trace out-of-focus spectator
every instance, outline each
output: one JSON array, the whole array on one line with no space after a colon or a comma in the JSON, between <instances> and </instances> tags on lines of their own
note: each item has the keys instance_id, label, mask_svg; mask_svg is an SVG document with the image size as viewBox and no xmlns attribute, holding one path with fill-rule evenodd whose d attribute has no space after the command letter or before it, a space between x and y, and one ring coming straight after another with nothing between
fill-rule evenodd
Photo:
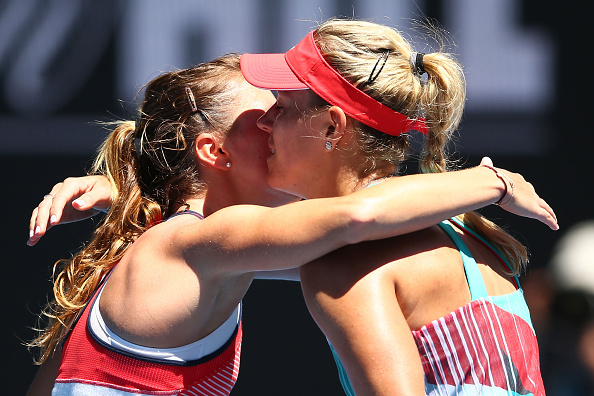
<instances>
[{"instance_id":1,"label":"out-of-focus spectator","mask_svg":"<svg viewBox=\"0 0 594 396\"><path fill-rule=\"evenodd\" d=\"M594 396L594 221L584 221L571 228L555 245L549 265L546 269L541 268L530 271L523 283L527 302L530 307L541 350L542 374L548 396Z\"/></svg>"}]
</instances>

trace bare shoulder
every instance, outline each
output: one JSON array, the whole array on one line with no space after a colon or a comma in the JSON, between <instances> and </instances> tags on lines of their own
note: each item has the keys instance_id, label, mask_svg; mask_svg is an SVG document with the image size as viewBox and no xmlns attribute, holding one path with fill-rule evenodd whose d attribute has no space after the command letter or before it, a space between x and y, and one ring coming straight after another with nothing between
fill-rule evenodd
<instances>
[{"instance_id":1,"label":"bare shoulder","mask_svg":"<svg viewBox=\"0 0 594 396\"><path fill-rule=\"evenodd\" d=\"M422 267L417 264L421 262L429 263L428 257L433 257L442 253L441 250L446 249L447 237L436 227L429 228L408 234L390 238L350 245L334 251L310 263L302 268L301 278L306 284L319 285L326 283L332 286L342 285L347 288L358 282L363 278L372 274L393 277L395 282L400 278L411 272L423 272L429 270L426 266Z\"/></svg>"},{"instance_id":2,"label":"bare shoulder","mask_svg":"<svg viewBox=\"0 0 594 396\"><path fill-rule=\"evenodd\" d=\"M306 266L301 273L302 287L307 300L325 301L326 309L334 309L347 301L344 297L355 292L368 304L369 300L381 290L391 292L398 304L403 316L411 328L416 328L457 308L468 302L470 298L460 254L446 234L435 226L414 233L387 239L367 242L342 248Z\"/></svg>"},{"instance_id":3,"label":"bare shoulder","mask_svg":"<svg viewBox=\"0 0 594 396\"><path fill-rule=\"evenodd\" d=\"M202 292L201 281L205 276L200 275L186 263L175 236L173 224L162 223L146 231L129 249L114 269L104 288L100 302L101 313L108 327L118 335L128 341L148 346L159 347L169 347L181 345L191 338L190 334L196 332L201 324L188 325L199 311Z\"/></svg>"}]
</instances>

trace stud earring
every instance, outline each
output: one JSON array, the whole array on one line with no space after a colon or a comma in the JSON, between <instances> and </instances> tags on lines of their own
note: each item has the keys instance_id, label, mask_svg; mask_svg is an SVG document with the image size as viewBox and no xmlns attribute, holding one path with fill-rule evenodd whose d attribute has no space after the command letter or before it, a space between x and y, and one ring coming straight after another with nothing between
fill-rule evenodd
<instances>
[{"instance_id":1,"label":"stud earring","mask_svg":"<svg viewBox=\"0 0 594 396\"><path fill-rule=\"evenodd\" d=\"M231 167L231 163L229 162L227 162L226 165L227 168L230 168Z\"/></svg>"},{"instance_id":2,"label":"stud earring","mask_svg":"<svg viewBox=\"0 0 594 396\"><path fill-rule=\"evenodd\" d=\"M332 142L328 141L327 141L325 145L326 150L331 151L332 149Z\"/></svg>"}]
</instances>

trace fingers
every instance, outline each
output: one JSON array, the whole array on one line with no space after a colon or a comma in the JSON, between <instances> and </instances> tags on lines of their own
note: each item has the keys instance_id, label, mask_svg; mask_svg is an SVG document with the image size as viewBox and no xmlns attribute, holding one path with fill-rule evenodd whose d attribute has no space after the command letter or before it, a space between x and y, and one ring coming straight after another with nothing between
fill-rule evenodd
<instances>
[{"instance_id":1,"label":"fingers","mask_svg":"<svg viewBox=\"0 0 594 396\"><path fill-rule=\"evenodd\" d=\"M29 238L27 242L28 246L33 246L44 235L48 228L51 228L50 216L52 221L55 217L51 217L50 212L53 200L55 199L57 191L60 190L62 183L59 183L54 186L49 194L45 195L38 206L33 210L29 226Z\"/></svg>"},{"instance_id":2,"label":"fingers","mask_svg":"<svg viewBox=\"0 0 594 396\"><path fill-rule=\"evenodd\" d=\"M28 245L31 246L35 245L38 241L52 226L60 224L64 210L67 206L72 198L77 196L80 192L81 185L69 178L62 182L56 184L51 190L49 194L45 195L41 202L34 210L30 221Z\"/></svg>"},{"instance_id":3,"label":"fingers","mask_svg":"<svg viewBox=\"0 0 594 396\"><path fill-rule=\"evenodd\" d=\"M37 242L37 238L34 238L35 228L36 228L35 223L37 218L38 212L38 207L37 207L33 210L32 215L30 220L29 231L29 238L27 242L28 246L32 246Z\"/></svg>"},{"instance_id":4,"label":"fingers","mask_svg":"<svg viewBox=\"0 0 594 396\"><path fill-rule=\"evenodd\" d=\"M547 224L552 230L558 230L559 228L556 215L553 210L548 204L547 202L542 199L540 199L540 204L541 208L545 211L543 223Z\"/></svg>"},{"instance_id":5,"label":"fingers","mask_svg":"<svg viewBox=\"0 0 594 396\"><path fill-rule=\"evenodd\" d=\"M92 216L103 210L108 209L111 204L112 198L111 185L107 177L97 175L81 177L68 178L54 186L49 194L47 194L33 212L30 220L28 245L32 246L43 236L48 229L55 225L82 220Z\"/></svg>"},{"instance_id":6,"label":"fingers","mask_svg":"<svg viewBox=\"0 0 594 396\"><path fill-rule=\"evenodd\" d=\"M69 191L73 189L72 188L71 184L67 178L64 182L56 184L52 190L51 194L53 195L50 205L48 209L47 217L49 218L49 225L48 230L52 226L60 224L62 218L63 212L74 195L79 193L78 190L74 191Z\"/></svg>"},{"instance_id":7,"label":"fingers","mask_svg":"<svg viewBox=\"0 0 594 396\"><path fill-rule=\"evenodd\" d=\"M509 181L509 185L505 195L510 197L504 199L505 202L499 205L505 210L520 216L532 218L540 221L548 226L553 230L558 230L559 228L556 215L550 205L538 195L533 185L524 178L521 174L512 172L498 168L498 171L506 176ZM481 161L481 165L488 164L489 159L486 157Z\"/></svg>"},{"instance_id":8,"label":"fingers","mask_svg":"<svg viewBox=\"0 0 594 396\"><path fill-rule=\"evenodd\" d=\"M72 203L72 207L80 211L87 211L93 209L100 211L104 211L110 207L113 199L112 194L112 187L108 179L103 176L95 175L82 178L75 178L67 181L71 182L80 188L78 196L72 195L72 198L76 198ZM85 185L81 184L84 178Z\"/></svg>"},{"instance_id":9,"label":"fingers","mask_svg":"<svg viewBox=\"0 0 594 396\"><path fill-rule=\"evenodd\" d=\"M72 206L76 209L80 211L84 211L89 210L93 208L97 205L100 200L91 192L89 192L82 195L76 199L72 202Z\"/></svg>"},{"instance_id":10,"label":"fingers","mask_svg":"<svg viewBox=\"0 0 594 396\"><path fill-rule=\"evenodd\" d=\"M110 199L111 187L106 178L102 176L85 176L87 177L68 178L59 185L59 189L55 192L50 211L50 225L62 224L81 220L90 217L95 214L100 210L108 208L111 203Z\"/></svg>"}]
</instances>

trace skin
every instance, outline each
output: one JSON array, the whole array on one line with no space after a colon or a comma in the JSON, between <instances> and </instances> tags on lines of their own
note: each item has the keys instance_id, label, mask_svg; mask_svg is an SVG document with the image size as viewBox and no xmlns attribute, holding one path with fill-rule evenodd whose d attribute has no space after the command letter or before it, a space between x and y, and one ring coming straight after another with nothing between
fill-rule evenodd
<instances>
[{"instance_id":1,"label":"skin","mask_svg":"<svg viewBox=\"0 0 594 396\"><path fill-rule=\"evenodd\" d=\"M471 301L459 252L448 237L437 226L399 237L343 248L301 268L304 295L311 313L341 357L358 395L423 395L422 374L417 349L410 330L417 330L429 322L444 316ZM501 295L515 292L515 287L495 257L476 241L466 235L461 234L476 260L490 295ZM346 260L356 265L348 266L329 282L325 277L343 267Z\"/></svg>"},{"instance_id":2,"label":"skin","mask_svg":"<svg viewBox=\"0 0 594 396\"><path fill-rule=\"evenodd\" d=\"M434 224L441 219L494 202L501 196L503 187L492 171L485 168L443 176L436 175L401 178L346 196L366 182L348 167L332 176L324 175L340 154L338 150L326 152L322 148L326 138L339 143L348 141L347 117L337 108L310 119L314 128L306 131L321 139L291 139L292 134L282 135L283 129L268 130L266 125L287 119L276 106L254 123L275 100L269 92L256 89L243 82L240 86L240 101L233 130L224 141L209 133L201 134L194 147L197 162L208 188L205 194L185 199L190 209L206 214L206 219L200 222L192 216L180 216L151 228L135 242L115 269L105 287L100 304L102 315L110 329L126 340L147 346L163 348L180 346L200 339L214 330L227 318L241 300L256 272L298 267L344 245L405 233ZM76 179L54 187L52 199L45 199L32 215L30 244L35 244L50 226L69 220L76 220L76 212L70 211L69 202L75 209L100 208L110 201L112 191L96 178L77 185ZM552 211L520 176L510 173L519 190L510 206L516 212L538 218L555 228L556 224ZM316 178L290 177L290 168L312 165L290 154L291 145L304 140L309 144L301 150L311 160L320 159ZM401 210L409 201L398 196L395 191L427 197L435 189L451 192L451 201L422 205L411 211ZM44 366L31 389L42 383L52 384L56 374ZM330 197L335 195L344 197L304 201L282 206L298 197ZM474 188L466 190L451 187L460 184L471 184ZM259 202L273 207L245 205ZM309 98L304 92L295 94L302 99ZM471 200L468 191L479 190ZM287 113L294 119L298 112Z\"/></svg>"},{"instance_id":3,"label":"skin","mask_svg":"<svg viewBox=\"0 0 594 396\"><path fill-rule=\"evenodd\" d=\"M420 358L411 332L434 320L446 315L471 301L460 254L454 244L440 228L433 226L420 231L388 239L365 242L341 248L301 268L301 282L305 298L312 315L343 361L357 395L424 395L423 375ZM302 115L313 102L310 91L279 92L277 103L282 105L269 111L259 121L260 127L271 134L269 141L275 152L269 159L270 183L276 188L305 197L323 197L348 194L382 175L381 171L369 178L361 178L360 161L362 156L354 146L353 132L341 109L334 107L311 119ZM490 296L513 293L516 288L495 255L474 239L457 230L474 255ZM334 150L328 151L324 146L326 139L333 139ZM300 173L289 171L299 167Z\"/></svg>"}]
</instances>

